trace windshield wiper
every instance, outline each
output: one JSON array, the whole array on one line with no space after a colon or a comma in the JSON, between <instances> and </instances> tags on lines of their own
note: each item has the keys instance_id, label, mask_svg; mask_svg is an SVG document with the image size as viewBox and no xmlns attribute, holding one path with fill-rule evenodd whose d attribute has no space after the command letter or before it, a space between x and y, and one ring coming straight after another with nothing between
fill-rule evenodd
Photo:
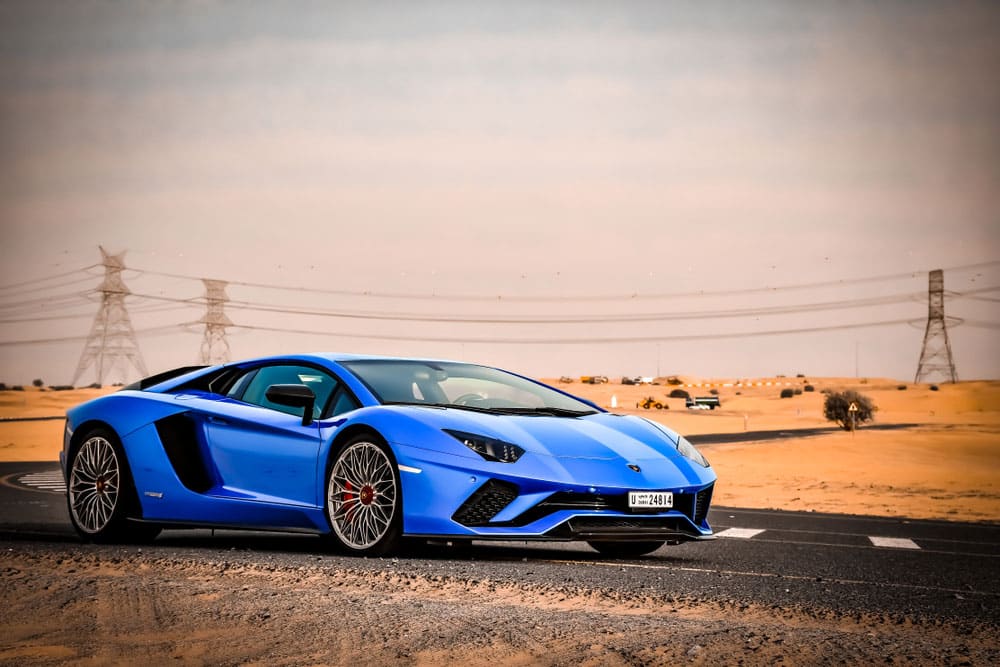
<instances>
[{"instance_id":1,"label":"windshield wiper","mask_svg":"<svg viewBox=\"0 0 1000 667\"><path fill-rule=\"evenodd\" d=\"M597 414L596 410L573 410L564 408L552 407L503 407L494 409L497 413L517 415L536 415L547 416L570 417L576 417Z\"/></svg>"},{"instance_id":2,"label":"windshield wiper","mask_svg":"<svg viewBox=\"0 0 1000 667\"><path fill-rule=\"evenodd\" d=\"M384 401L382 405L398 405L422 407L441 408L451 408L489 414L499 414L497 409L475 406L454 404L450 403L397 401Z\"/></svg>"}]
</instances>

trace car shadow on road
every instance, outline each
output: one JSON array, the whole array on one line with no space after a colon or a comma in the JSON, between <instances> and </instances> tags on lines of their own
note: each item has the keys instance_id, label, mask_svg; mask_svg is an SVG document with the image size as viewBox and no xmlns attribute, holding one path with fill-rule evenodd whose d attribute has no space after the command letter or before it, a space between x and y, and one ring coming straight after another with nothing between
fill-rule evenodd
<instances>
[{"instance_id":1,"label":"car shadow on road","mask_svg":"<svg viewBox=\"0 0 1000 667\"><path fill-rule=\"evenodd\" d=\"M365 558L353 556L335 548L327 540L315 535L224 530L195 529L191 530L166 530L152 542L116 545L124 549L147 548L148 552L186 550L202 551L216 553L220 551L229 552L324 556L344 559L345 563ZM384 557L397 560L514 562L547 560L551 561L602 562L610 559L579 542L478 542L408 539L397 553ZM0 542L37 542L84 546L87 544L70 532L58 532L50 530L0 530ZM677 561L689 562L691 554L670 553L684 546L668 546L646 556L626 559L611 559L617 562L624 560L667 563Z\"/></svg>"}]
</instances>

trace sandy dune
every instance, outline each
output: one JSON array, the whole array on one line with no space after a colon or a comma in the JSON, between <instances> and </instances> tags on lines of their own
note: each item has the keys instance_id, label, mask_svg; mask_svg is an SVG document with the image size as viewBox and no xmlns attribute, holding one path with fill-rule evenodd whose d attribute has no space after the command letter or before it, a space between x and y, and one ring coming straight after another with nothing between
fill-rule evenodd
<instances>
[{"instance_id":1,"label":"sandy dune","mask_svg":"<svg viewBox=\"0 0 1000 667\"><path fill-rule=\"evenodd\" d=\"M684 382L703 386L682 387L693 396L709 395L711 387L718 391L723 407L713 411L685 410L683 399L665 398L673 386L650 386L555 384L609 408L615 397L616 411L649 417L688 435L776 430L791 432L791 437L760 442L701 446L719 475L715 502L722 505L921 518L1000 522L1000 382L964 382L931 391L928 386L886 380L842 378L781 378L753 379L764 386L735 387L735 380L690 380ZM853 434L837 430L810 437L795 437L794 430L833 426L822 417L823 389L854 388L870 396L878 407L876 424L900 426L892 430L862 429ZM28 422L0 422L0 461L56 460L62 443L62 420ZM89 389L55 392L30 388L23 392L0 391L0 418L61 415L67 407L110 391ZM785 383L798 388L810 383L816 390L786 399L778 398ZM670 406L667 410L643 410L636 405L650 394Z\"/></svg>"}]
</instances>

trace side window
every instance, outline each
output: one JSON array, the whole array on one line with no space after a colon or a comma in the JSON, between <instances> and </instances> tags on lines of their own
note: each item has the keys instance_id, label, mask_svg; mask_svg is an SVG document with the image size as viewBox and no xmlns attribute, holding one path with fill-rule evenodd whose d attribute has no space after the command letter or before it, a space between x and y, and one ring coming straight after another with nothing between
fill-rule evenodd
<instances>
[{"instance_id":1,"label":"side window","mask_svg":"<svg viewBox=\"0 0 1000 667\"><path fill-rule=\"evenodd\" d=\"M233 398L240 400L247 387L256 375L259 369L253 369L241 376L232 386L226 394L227 398Z\"/></svg>"},{"instance_id":2,"label":"side window","mask_svg":"<svg viewBox=\"0 0 1000 667\"><path fill-rule=\"evenodd\" d=\"M347 390L341 387L336 393L334 397L330 412L330 416L335 416L359 408L360 404Z\"/></svg>"},{"instance_id":3,"label":"side window","mask_svg":"<svg viewBox=\"0 0 1000 667\"><path fill-rule=\"evenodd\" d=\"M293 415L301 415L301 409L273 403L266 398L266 389L275 384L303 384L309 387L316 396L313 418L319 418L324 407L337 386L337 381L327 373L310 367L287 365L276 365L263 367L253 371L237 381L229 395L244 402ZM237 393L238 388L243 394Z\"/></svg>"}]
</instances>

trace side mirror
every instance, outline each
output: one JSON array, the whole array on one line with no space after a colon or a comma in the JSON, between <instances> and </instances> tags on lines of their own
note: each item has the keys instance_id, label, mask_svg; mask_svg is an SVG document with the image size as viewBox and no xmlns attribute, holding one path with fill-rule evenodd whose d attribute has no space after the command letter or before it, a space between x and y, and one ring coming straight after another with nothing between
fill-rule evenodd
<instances>
[{"instance_id":1,"label":"side mirror","mask_svg":"<svg viewBox=\"0 0 1000 667\"><path fill-rule=\"evenodd\" d=\"M303 408L302 425L307 426L313 422L313 412L316 398L314 392L307 386L303 384L276 384L268 387L265 393L267 400L280 405L298 408Z\"/></svg>"}]
</instances>

